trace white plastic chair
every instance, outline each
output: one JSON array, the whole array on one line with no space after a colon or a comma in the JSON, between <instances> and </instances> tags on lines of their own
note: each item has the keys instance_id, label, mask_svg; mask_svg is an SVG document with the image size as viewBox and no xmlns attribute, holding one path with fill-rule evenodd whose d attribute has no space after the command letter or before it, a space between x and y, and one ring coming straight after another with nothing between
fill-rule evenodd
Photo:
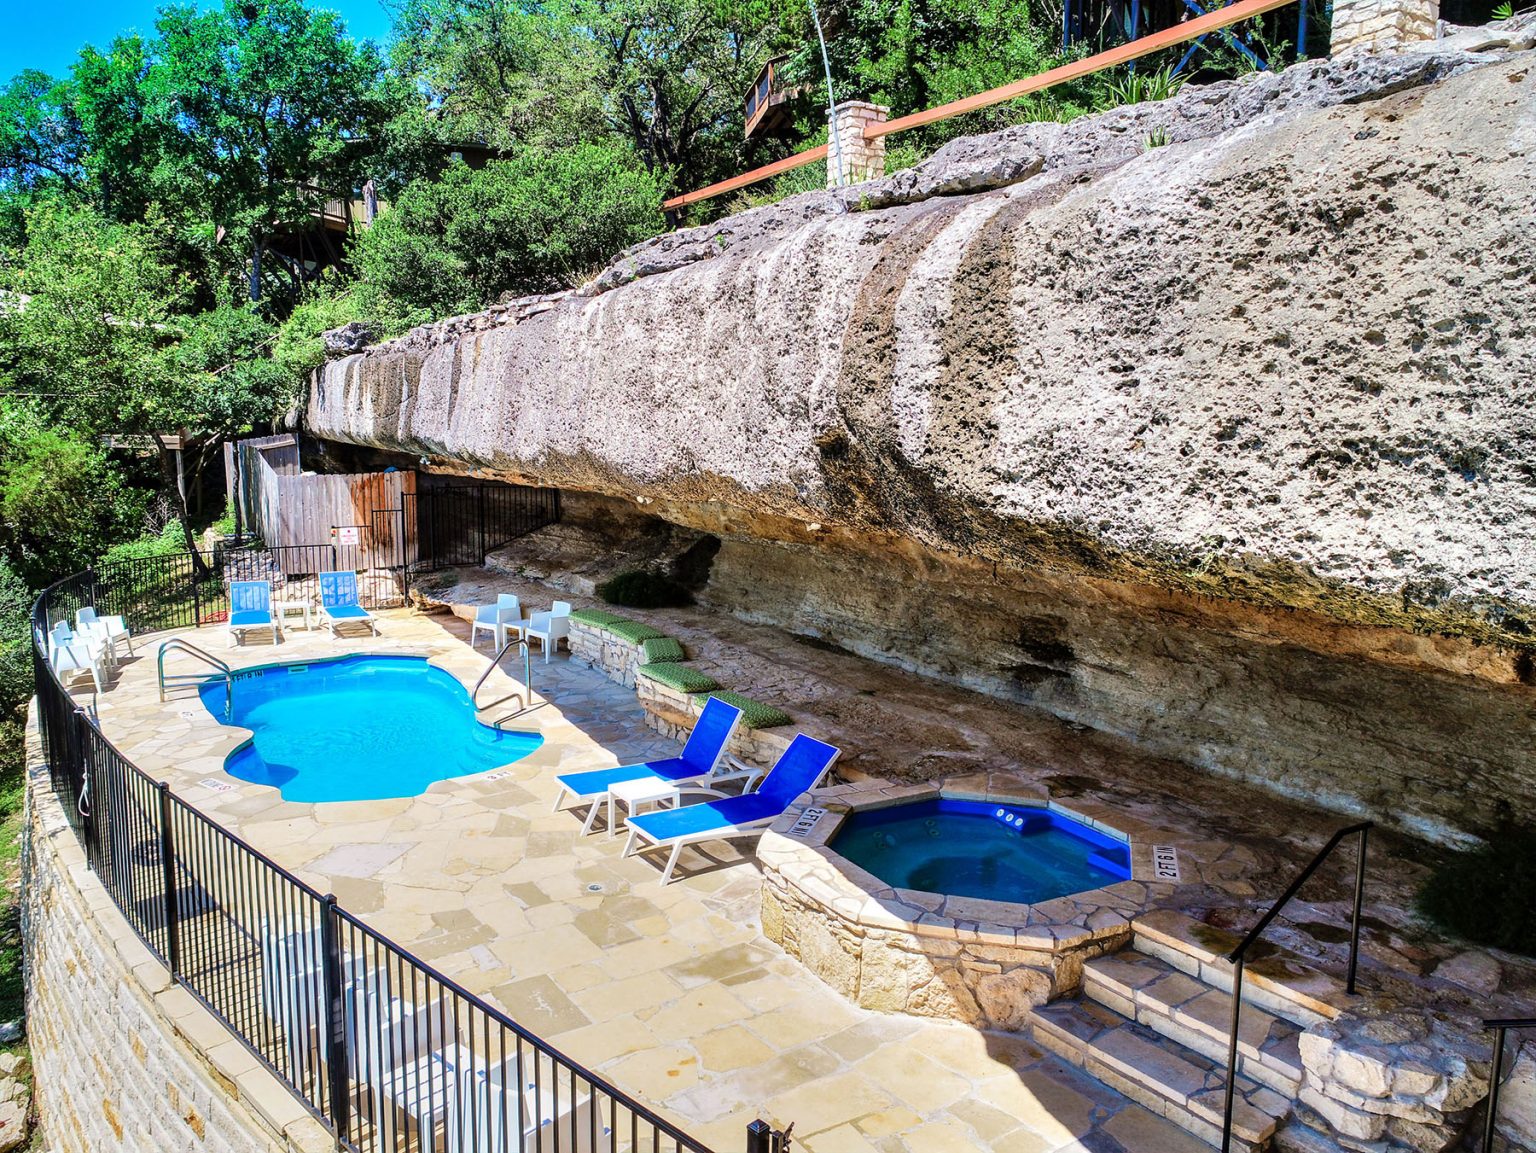
<instances>
[{"instance_id":1,"label":"white plastic chair","mask_svg":"<svg viewBox=\"0 0 1536 1153\"><path fill-rule=\"evenodd\" d=\"M478 633L484 631L492 634L494 647L499 650L505 643L507 632L520 632L522 620L519 596L512 594L498 594L496 604L478 606L471 626L470 643L473 648Z\"/></svg>"},{"instance_id":2,"label":"white plastic chair","mask_svg":"<svg viewBox=\"0 0 1536 1153\"><path fill-rule=\"evenodd\" d=\"M476 1065L458 1078L459 1100L445 1120L446 1153L527 1153L558 1149L563 1153L613 1153L614 1136L588 1093L577 1094L571 1075L545 1061L539 1077L511 1056L503 1062ZM532 1049L525 1051L532 1061L541 1060Z\"/></svg>"},{"instance_id":3,"label":"white plastic chair","mask_svg":"<svg viewBox=\"0 0 1536 1153\"><path fill-rule=\"evenodd\" d=\"M133 655L133 643L130 630L123 615L99 616L94 608L89 606L78 609L76 616L77 627L83 630L89 625L93 625L104 633L114 656L119 643L126 645L129 655Z\"/></svg>"},{"instance_id":4,"label":"white plastic chair","mask_svg":"<svg viewBox=\"0 0 1536 1153\"><path fill-rule=\"evenodd\" d=\"M105 679L102 666L102 650L100 645L89 638L73 633L65 622L59 622L48 636L49 662L62 684L68 677L89 672L97 692L103 692Z\"/></svg>"},{"instance_id":5,"label":"white plastic chair","mask_svg":"<svg viewBox=\"0 0 1536 1153\"><path fill-rule=\"evenodd\" d=\"M537 638L542 644L545 663L549 662L551 654L561 639L565 639L569 648L569 634L571 605L567 602L555 601L551 612L534 614L521 629L521 633L530 643Z\"/></svg>"},{"instance_id":6,"label":"white plastic chair","mask_svg":"<svg viewBox=\"0 0 1536 1153\"><path fill-rule=\"evenodd\" d=\"M323 1030L326 1015L321 931L318 925L286 929L273 936L263 920L261 941L262 961L262 1005L268 1016L282 1030L290 1064L289 1074L297 1080L314 1073L322 1060ZM366 1015L378 974L368 971L362 957L342 957L344 1019L348 1037L357 1037L358 1020Z\"/></svg>"}]
</instances>

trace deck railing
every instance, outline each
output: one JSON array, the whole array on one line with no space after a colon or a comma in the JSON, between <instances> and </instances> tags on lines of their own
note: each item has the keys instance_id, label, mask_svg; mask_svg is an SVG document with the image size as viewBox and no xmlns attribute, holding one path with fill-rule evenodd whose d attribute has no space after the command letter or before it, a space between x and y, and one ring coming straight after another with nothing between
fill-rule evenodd
<instances>
[{"instance_id":1,"label":"deck railing","mask_svg":"<svg viewBox=\"0 0 1536 1153\"><path fill-rule=\"evenodd\" d=\"M125 569L77 574L44 590L32 609L33 653L41 741L52 789L59 796L97 877L136 933L182 986L214 1014L334 1132L337 1149L392 1153L710 1153L701 1143L380 933L210 818L128 760L66 691L45 659L44 639L50 626L86 605L125 615L135 631L208 622L213 593L185 556L179 564L134 562ZM95 598L105 590L117 598L105 604Z\"/></svg>"},{"instance_id":2,"label":"deck railing","mask_svg":"<svg viewBox=\"0 0 1536 1153\"><path fill-rule=\"evenodd\" d=\"M1200 40L1214 33L1222 33L1235 24L1287 7L1299 0L1239 0L1157 32L1009 84L893 120L868 124L862 132L867 140L927 125L1048 89L1129 62L1178 44ZM828 146L823 144L720 182L665 200L662 209L671 211L748 186L796 168L828 158Z\"/></svg>"}]
</instances>

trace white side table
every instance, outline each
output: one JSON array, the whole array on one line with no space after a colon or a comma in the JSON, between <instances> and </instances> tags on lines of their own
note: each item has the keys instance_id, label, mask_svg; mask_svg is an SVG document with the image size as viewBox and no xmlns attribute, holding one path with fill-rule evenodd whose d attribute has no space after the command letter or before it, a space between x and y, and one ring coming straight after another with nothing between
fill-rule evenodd
<instances>
[{"instance_id":1,"label":"white side table","mask_svg":"<svg viewBox=\"0 0 1536 1153\"><path fill-rule=\"evenodd\" d=\"M645 804L657 808L678 804L679 798L679 784L654 776L616 783L610 788L608 796L608 837L613 837L617 829L616 816L616 804L624 804L628 816L637 815Z\"/></svg>"},{"instance_id":2,"label":"white side table","mask_svg":"<svg viewBox=\"0 0 1536 1153\"><path fill-rule=\"evenodd\" d=\"M274 604L280 627L286 627L286 618L291 612L302 612L305 631L310 631L312 627L311 608L311 601L307 598L300 600L275 600Z\"/></svg>"}]
</instances>

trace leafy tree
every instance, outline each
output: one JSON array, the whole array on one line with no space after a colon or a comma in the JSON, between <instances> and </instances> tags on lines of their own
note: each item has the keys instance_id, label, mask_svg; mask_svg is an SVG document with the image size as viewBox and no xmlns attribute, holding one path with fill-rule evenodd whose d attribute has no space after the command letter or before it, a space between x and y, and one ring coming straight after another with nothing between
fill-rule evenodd
<instances>
[{"instance_id":1,"label":"leafy tree","mask_svg":"<svg viewBox=\"0 0 1536 1153\"><path fill-rule=\"evenodd\" d=\"M455 143L481 142L500 149L533 142L560 147L607 134L600 91L588 81L590 46L564 10L515 0L407 0L396 13L395 69L427 95L424 103L407 103L389 129L403 140L425 141L434 155L441 156Z\"/></svg>"},{"instance_id":2,"label":"leafy tree","mask_svg":"<svg viewBox=\"0 0 1536 1153\"><path fill-rule=\"evenodd\" d=\"M372 45L352 43L334 13L310 10L299 0L226 0L221 8L204 11L190 5L164 8L157 23L158 40L142 82L146 116L157 128L156 191L162 199L194 207L223 229L236 250L251 254L251 299L260 298L267 242L281 231L310 228L312 211L331 196L348 196L364 173L370 139L387 116L380 83L384 62ZM288 263L284 267L294 282L302 280L303 270Z\"/></svg>"},{"instance_id":3,"label":"leafy tree","mask_svg":"<svg viewBox=\"0 0 1536 1153\"><path fill-rule=\"evenodd\" d=\"M74 194L82 191L85 175L83 163L86 143L72 100L69 85L36 70L26 70L16 76L0 92L0 184L14 191L53 186Z\"/></svg>"},{"instance_id":4,"label":"leafy tree","mask_svg":"<svg viewBox=\"0 0 1536 1153\"><path fill-rule=\"evenodd\" d=\"M107 435L147 438L158 448L165 487L174 493L184 538L190 549L193 540L185 500L169 480L175 471L164 434L184 429L229 436L271 419L293 398L293 379L263 353L273 337L273 328L250 310L228 306L193 317L182 315L187 284L164 257L152 219L144 225L112 223L88 209L50 206L31 213L26 247L18 253L9 283L26 298L23 306L0 309L0 396L70 443L96 441ZM67 453L61 443L42 441L48 455L22 455L18 467L38 459L79 482L65 494L72 500L88 492L90 483L101 483L104 503L111 492L107 477L92 471L98 458ZM44 488L29 480L0 511L0 519L14 528L28 501ZM22 542L21 547L42 556L42 550Z\"/></svg>"},{"instance_id":5,"label":"leafy tree","mask_svg":"<svg viewBox=\"0 0 1536 1153\"><path fill-rule=\"evenodd\" d=\"M650 172L661 174L667 187L688 186L739 167L744 157L742 98L761 64L784 33L765 8L705 0L561 0L535 5L515 0L408 0L398 21L397 67L427 92L432 109L449 131L500 146L539 144L552 147L611 138L626 143Z\"/></svg>"},{"instance_id":6,"label":"leafy tree","mask_svg":"<svg viewBox=\"0 0 1536 1153\"><path fill-rule=\"evenodd\" d=\"M438 181L417 181L359 240L355 257L364 287L378 294L388 327L478 308L505 292L526 293L574 286L615 252L661 229L659 181L634 164L621 147L587 144L559 150L526 149L477 171L457 163Z\"/></svg>"},{"instance_id":7,"label":"leafy tree","mask_svg":"<svg viewBox=\"0 0 1536 1153\"><path fill-rule=\"evenodd\" d=\"M26 583L4 560L0 558L0 727L8 724L25 704L31 696L33 689L31 649L30 609L34 596Z\"/></svg>"},{"instance_id":8,"label":"leafy tree","mask_svg":"<svg viewBox=\"0 0 1536 1153\"><path fill-rule=\"evenodd\" d=\"M99 434L173 428L185 407L166 385L163 351L181 336L177 313L185 297L185 283L167 263L151 226L115 224L89 209L46 204L29 213L26 246L18 252L6 286L28 298L24 307L0 310L0 386L9 398L25 400L51 424Z\"/></svg>"},{"instance_id":9,"label":"leafy tree","mask_svg":"<svg viewBox=\"0 0 1536 1153\"><path fill-rule=\"evenodd\" d=\"M70 99L87 146L82 163L90 179L89 193L92 203L108 217L122 222L142 220L158 197L159 157L155 139L163 127L152 122L146 103L145 81L150 63L150 48L143 39L135 35L116 38L105 53L87 45L73 66Z\"/></svg>"},{"instance_id":10,"label":"leafy tree","mask_svg":"<svg viewBox=\"0 0 1536 1153\"><path fill-rule=\"evenodd\" d=\"M18 443L6 446L0 477L0 535L16 571L36 588L93 562L114 542L134 532L146 511L143 495L130 488L99 447L81 438L38 427Z\"/></svg>"}]
</instances>

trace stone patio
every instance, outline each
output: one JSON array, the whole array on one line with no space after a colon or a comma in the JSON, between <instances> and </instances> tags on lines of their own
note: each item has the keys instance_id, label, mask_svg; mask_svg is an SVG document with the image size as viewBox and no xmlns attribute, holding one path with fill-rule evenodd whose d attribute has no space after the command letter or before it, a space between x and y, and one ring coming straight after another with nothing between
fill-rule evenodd
<instances>
[{"instance_id":1,"label":"stone patio","mask_svg":"<svg viewBox=\"0 0 1536 1153\"><path fill-rule=\"evenodd\" d=\"M162 705L157 698L153 652L172 633L145 637L99 705L102 727L136 764L171 783L176 792L430 963L725 1153L741 1147L745 1124L760 1114L781 1125L794 1121L797 1143L811 1153L996 1150L1002 1153L1192 1151L1206 1147L1140 1105L1102 1086L1020 1036L863 1010L849 1003L763 937L760 925L761 875L752 859L725 848L711 865L694 856L682 879L663 889L653 861L620 858L622 840L579 836L579 815L552 812L555 774L675 752L676 744L648 731L634 693L560 655L548 664L534 657L534 684L546 703L516 720L547 738L537 752L501 771L441 782L416 799L312 805L283 802L273 790L224 775L222 761L244 734L218 724L188 692ZM218 629L181 633L237 667L350 652L424 654L471 685L485 667L486 651L471 652L463 620L400 611L381 613L381 638L331 639L291 628L281 644L225 649ZM514 691L512 679L496 674L499 694Z\"/></svg>"},{"instance_id":2,"label":"stone patio","mask_svg":"<svg viewBox=\"0 0 1536 1153\"><path fill-rule=\"evenodd\" d=\"M743 1126L757 1114L787 1125L810 1153L954 1149L1139 1151L1207 1148L1165 1118L1074 1069L1095 1059L1040 1040L1042 1025L1010 1033L859 1008L787 955L763 932L763 876L750 853L685 854L677 883L662 889L654 861L620 858L621 840L579 836L579 814L551 812L555 774L675 753L676 743L652 732L636 692L563 655L532 663L539 704L512 722L546 737L534 754L502 770L438 783L416 799L299 805L223 774L223 759L245 734L219 725L191 695L161 705L154 684L154 636L100 702L103 728L139 766L415 953L722 1151L739 1148ZM1062 799L1178 847L1182 884L1142 884L1139 900L1189 912L1199 933L1242 926L1339 819L1142 755L1099 734L839 654L806 649L775 633L697 610L635 613L679 637L720 680L790 709L799 727L844 746L855 777L881 772L882 764L933 765L936 751L975 792L1007 785ZM1391 1006L1453 1008L1527 1004L1532 972L1522 959L1467 951L1425 935L1404 911L1404 895L1423 863L1414 843L1385 837L1375 845L1365 955L1372 985ZM423 654L470 686L485 668L486 650L470 651L463 619L398 611L381 614L383 637L340 641L292 629L281 644L224 650L222 632L208 628L189 637L239 666L357 652ZM1339 942L1322 931L1340 921L1341 905L1312 898L1275 926L1274 935L1323 969L1340 959ZM550 593L531 582L482 574L485 582L536 605ZM483 695L501 699L482 719L507 715L516 683L497 672ZM1154 1106L1135 1083L1110 1081ZM1478 989L1453 974L1480 973Z\"/></svg>"}]
</instances>

